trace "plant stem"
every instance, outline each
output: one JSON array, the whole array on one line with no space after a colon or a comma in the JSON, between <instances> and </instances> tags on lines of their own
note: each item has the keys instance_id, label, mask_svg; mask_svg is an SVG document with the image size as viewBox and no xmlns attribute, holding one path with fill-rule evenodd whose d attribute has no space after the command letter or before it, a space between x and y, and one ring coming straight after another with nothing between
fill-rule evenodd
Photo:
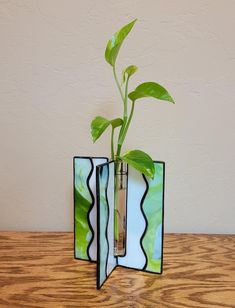
<instances>
[{"instance_id":1,"label":"plant stem","mask_svg":"<svg viewBox=\"0 0 235 308\"><path fill-rule=\"evenodd\" d=\"M118 142L116 155L118 159L119 158L121 153L121 149L127 133L130 123L132 119L133 114L135 105L135 101L132 101L132 105L129 117L128 116L128 108L127 104L128 100L128 89L129 75L127 78L125 86L125 94L124 96L119 82L116 73L116 69L114 65L113 67L113 72L116 83L122 99L124 105L123 118L123 123L119 132ZM114 156L113 135L113 132L112 131L111 140L111 145L112 143L111 149L112 159Z\"/></svg>"},{"instance_id":2,"label":"plant stem","mask_svg":"<svg viewBox=\"0 0 235 308\"><path fill-rule=\"evenodd\" d=\"M127 109L125 101L125 97L123 95L121 87L117 77L115 64L113 67L113 72L114 78L118 88L120 94L124 105L123 119L123 123L120 129L118 139L119 139L122 133L123 132L125 119L124 120L126 109ZM111 141L111 151L112 159L114 159L114 148L113 141L114 143L113 138L114 140L113 136L113 132L112 130Z\"/></svg>"},{"instance_id":3,"label":"plant stem","mask_svg":"<svg viewBox=\"0 0 235 308\"><path fill-rule=\"evenodd\" d=\"M124 96L119 82L117 77L116 70L115 66L113 66L113 72L115 81L122 99L123 103L123 123L119 131L118 141L117 150L117 156L119 156L121 151L121 146L119 143L119 141L124 131L125 126L127 121L127 98L128 86L128 82L129 78L127 78L125 90L125 96Z\"/></svg>"},{"instance_id":4,"label":"plant stem","mask_svg":"<svg viewBox=\"0 0 235 308\"><path fill-rule=\"evenodd\" d=\"M114 159L114 129L112 126L111 139L111 157L113 161Z\"/></svg>"},{"instance_id":5,"label":"plant stem","mask_svg":"<svg viewBox=\"0 0 235 308\"><path fill-rule=\"evenodd\" d=\"M123 117L123 124L119 132L118 140L117 155L118 156L120 155L121 151L122 144L121 146L120 144L120 139L121 139L124 132L125 127L127 123L128 117L128 111L127 107L128 97L128 88L129 76L128 76L126 81L125 88L124 104Z\"/></svg>"},{"instance_id":6,"label":"plant stem","mask_svg":"<svg viewBox=\"0 0 235 308\"><path fill-rule=\"evenodd\" d=\"M125 89L124 104L124 119L126 118L127 120L127 108L128 94L128 88L129 78L130 78L128 75L126 82Z\"/></svg>"},{"instance_id":7,"label":"plant stem","mask_svg":"<svg viewBox=\"0 0 235 308\"><path fill-rule=\"evenodd\" d=\"M121 152L121 149L127 133L131 121L133 116L135 104L135 101L132 101L132 105L130 115L126 124L123 131L122 136L121 136L119 141L118 144L117 152L117 156L120 156Z\"/></svg>"},{"instance_id":8,"label":"plant stem","mask_svg":"<svg viewBox=\"0 0 235 308\"><path fill-rule=\"evenodd\" d=\"M124 98L121 87L116 74L116 69L114 65L113 68L113 72L116 83L122 99L122 100L124 104Z\"/></svg>"}]
</instances>

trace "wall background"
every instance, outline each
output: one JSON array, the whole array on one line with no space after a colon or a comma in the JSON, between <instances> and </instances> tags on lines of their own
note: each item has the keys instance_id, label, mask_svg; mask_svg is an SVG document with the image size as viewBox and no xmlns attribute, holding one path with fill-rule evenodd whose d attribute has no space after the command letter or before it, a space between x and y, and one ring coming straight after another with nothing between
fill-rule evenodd
<instances>
[{"instance_id":1,"label":"wall background","mask_svg":"<svg viewBox=\"0 0 235 308\"><path fill-rule=\"evenodd\" d=\"M82 1L72 0L25 0L11 1L0 1L0 150L0 230L73 230L72 179L72 156L77 155L109 155L109 137L105 136L93 146L89 134L89 123L95 115L114 117L122 113L118 93L114 85L111 68L104 60L104 51L107 41L116 30L136 17L140 19L124 44L118 60L119 73L128 64L136 64L140 69L131 82L132 89L140 82L154 80L168 88L178 104L174 105L152 99L142 100L137 106L133 123L126 142L126 148L139 148L151 154L153 158L166 161L166 232L235 233L234 183L235 173L234 160L235 154L234 141L235 123L234 119L235 105L235 37L234 0L179 0L175 1L165 0Z\"/></svg>"}]
</instances>

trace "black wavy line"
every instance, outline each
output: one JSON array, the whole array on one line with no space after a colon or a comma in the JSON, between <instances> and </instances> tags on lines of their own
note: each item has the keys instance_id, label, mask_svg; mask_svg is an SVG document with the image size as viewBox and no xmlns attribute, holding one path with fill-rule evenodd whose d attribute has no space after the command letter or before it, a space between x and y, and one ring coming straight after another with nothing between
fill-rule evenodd
<instances>
[{"instance_id":1,"label":"black wavy line","mask_svg":"<svg viewBox=\"0 0 235 308\"><path fill-rule=\"evenodd\" d=\"M140 245L143 252L145 256L146 260L146 261L143 267L143 270L145 270L147 266L148 260L148 258L143 246L142 242L147 230L148 225L148 221L143 209L143 205L144 201L149 189L149 185L147 179L146 181L146 177L142 173L145 182L146 184L146 189L143 196L141 200L140 207L142 214L144 218L146 225L145 223L145 228L142 235L140 239Z\"/></svg>"},{"instance_id":2,"label":"black wavy line","mask_svg":"<svg viewBox=\"0 0 235 308\"><path fill-rule=\"evenodd\" d=\"M107 243L107 254L106 263L105 267L106 277L108 276L107 269L108 262L109 250L108 232L108 225L110 216L109 205L107 192L108 188L109 176L109 168L107 165L107 180L105 190L105 195L107 207L107 222L106 226L105 235Z\"/></svg>"},{"instance_id":3,"label":"black wavy line","mask_svg":"<svg viewBox=\"0 0 235 308\"><path fill-rule=\"evenodd\" d=\"M89 218L91 210L93 209L95 200L94 196L91 189L89 185L89 181L91 177L94 170L94 166L93 162L91 158L89 158L89 160L91 164L91 170L88 176L86 181L87 187L89 191L92 201L90 205L89 209L87 213L87 220L90 230L92 234L90 241L87 247L87 255L90 261L92 260L90 255L89 252L90 247L94 238L94 231L90 222L90 218Z\"/></svg>"}]
</instances>

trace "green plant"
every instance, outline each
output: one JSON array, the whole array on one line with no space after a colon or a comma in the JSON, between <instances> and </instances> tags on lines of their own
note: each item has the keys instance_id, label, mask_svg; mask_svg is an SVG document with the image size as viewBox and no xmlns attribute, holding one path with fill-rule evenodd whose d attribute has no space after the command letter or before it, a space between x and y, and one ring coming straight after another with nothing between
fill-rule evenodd
<instances>
[{"instance_id":1,"label":"green plant","mask_svg":"<svg viewBox=\"0 0 235 308\"><path fill-rule=\"evenodd\" d=\"M136 101L144 97L153 97L157 99L174 103L173 99L167 90L159 84L154 82L145 82L136 87L134 91L128 93L128 86L130 77L137 72L137 66L131 65L124 69L122 73L122 82L119 81L116 71L116 61L118 54L123 42L133 27L137 20L137 19L134 20L117 31L108 42L105 52L105 58L112 68L115 81L123 103L123 117L110 120L100 116L95 117L91 123L91 134L94 142L101 136L108 126L112 127L111 136L111 158L113 159L125 161L133 167L147 176L152 177L154 176L154 166L153 161L147 153L139 150L132 150L124 154L121 153L122 147L128 131L133 115ZM119 131L116 148L116 152L115 153L114 138L114 131L119 127ZM129 107L129 100L131 103L131 107Z\"/></svg>"}]
</instances>

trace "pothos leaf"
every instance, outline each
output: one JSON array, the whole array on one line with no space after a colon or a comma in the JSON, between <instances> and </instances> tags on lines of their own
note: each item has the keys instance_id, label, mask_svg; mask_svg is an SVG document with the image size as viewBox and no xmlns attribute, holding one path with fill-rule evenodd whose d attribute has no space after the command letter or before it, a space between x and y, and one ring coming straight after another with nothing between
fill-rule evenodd
<instances>
[{"instance_id":1,"label":"pothos leaf","mask_svg":"<svg viewBox=\"0 0 235 308\"><path fill-rule=\"evenodd\" d=\"M99 116L98 116L94 118L91 123L91 133L93 141L94 142L98 139L109 125L110 123L110 121L103 117Z\"/></svg>"},{"instance_id":2,"label":"pothos leaf","mask_svg":"<svg viewBox=\"0 0 235 308\"><path fill-rule=\"evenodd\" d=\"M159 84L154 82L147 82L140 84L135 90L128 94L128 97L133 101L134 101L140 98L147 97L153 97L162 100L168 101L172 103L175 103L173 99L167 90Z\"/></svg>"},{"instance_id":3,"label":"pothos leaf","mask_svg":"<svg viewBox=\"0 0 235 308\"><path fill-rule=\"evenodd\" d=\"M153 178L155 172L154 163L151 157L146 153L140 150L131 150L120 157L121 159L122 160L127 162L128 164L142 173L147 176Z\"/></svg>"},{"instance_id":4,"label":"pothos leaf","mask_svg":"<svg viewBox=\"0 0 235 308\"><path fill-rule=\"evenodd\" d=\"M91 123L91 133L93 141L94 142L100 137L109 125L112 125L113 129L117 127L122 125L123 122L122 119L118 118L111 120L109 120L103 117L99 116L98 116L94 118Z\"/></svg>"},{"instance_id":5,"label":"pothos leaf","mask_svg":"<svg viewBox=\"0 0 235 308\"><path fill-rule=\"evenodd\" d=\"M113 128L115 128L122 125L123 124L123 120L121 118L118 118L111 120L110 123L111 124Z\"/></svg>"},{"instance_id":6,"label":"pothos leaf","mask_svg":"<svg viewBox=\"0 0 235 308\"><path fill-rule=\"evenodd\" d=\"M129 66L125 69L122 71L122 83L124 84L126 80L126 75L129 77L135 73L138 69L138 67L134 65L131 65Z\"/></svg>"},{"instance_id":7,"label":"pothos leaf","mask_svg":"<svg viewBox=\"0 0 235 308\"><path fill-rule=\"evenodd\" d=\"M138 19L136 19L131 22L123 27L113 35L111 39L108 41L107 46L105 52L105 58L108 63L112 66L114 66L121 46L124 40L127 36L131 30L137 20Z\"/></svg>"}]
</instances>

